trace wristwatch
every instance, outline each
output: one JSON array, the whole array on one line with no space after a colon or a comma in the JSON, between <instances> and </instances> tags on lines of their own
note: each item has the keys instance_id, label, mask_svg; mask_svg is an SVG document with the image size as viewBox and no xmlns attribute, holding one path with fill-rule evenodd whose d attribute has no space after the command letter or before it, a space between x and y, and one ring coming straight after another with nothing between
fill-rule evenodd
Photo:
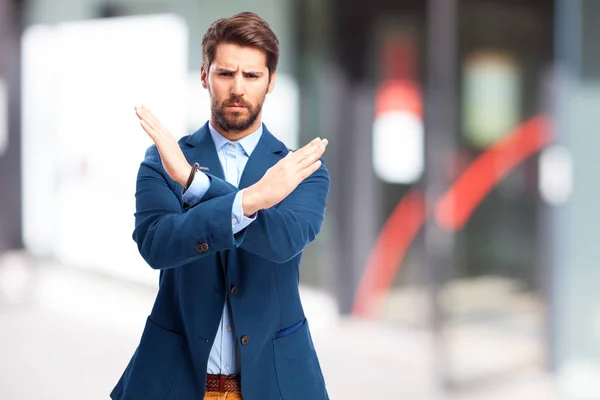
<instances>
[{"instance_id":1,"label":"wristwatch","mask_svg":"<svg viewBox=\"0 0 600 400\"><path fill-rule=\"evenodd\" d=\"M186 191L192 183L194 179L196 172L200 170L200 166L196 161L192 167L188 180L184 189L184 191Z\"/></svg>"}]
</instances>

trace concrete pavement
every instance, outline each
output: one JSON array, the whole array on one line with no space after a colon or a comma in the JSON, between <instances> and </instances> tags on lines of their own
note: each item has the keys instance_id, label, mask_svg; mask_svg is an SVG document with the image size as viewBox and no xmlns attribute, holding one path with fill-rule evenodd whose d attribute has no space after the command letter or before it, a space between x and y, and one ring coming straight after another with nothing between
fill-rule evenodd
<instances>
[{"instance_id":1,"label":"concrete pavement","mask_svg":"<svg viewBox=\"0 0 600 400\"><path fill-rule=\"evenodd\" d=\"M25 258L13 258L8 262L0 263L0 400L105 400L136 346L154 297L155 288L125 282L112 278L51 263L32 263ZM539 371L524 370L509 377L444 394L436 387L434 378L435 364L433 340L427 332L407 329L379 322L340 318L331 299L324 294L303 287L302 296L331 396L334 400L390 399L433 400L496 400L505 399L550 400L555 398L552 381Z\"/></svg>"}]
</instances>

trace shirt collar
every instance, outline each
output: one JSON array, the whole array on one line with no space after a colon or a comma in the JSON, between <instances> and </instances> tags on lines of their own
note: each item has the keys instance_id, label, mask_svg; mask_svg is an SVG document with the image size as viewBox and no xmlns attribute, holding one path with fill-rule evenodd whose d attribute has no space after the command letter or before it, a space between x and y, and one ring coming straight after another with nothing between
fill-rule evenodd
<instances>
[{"instance_id":1,"label":"shirt collar","mask_svg":"<svg viewBox=\"0 0 600 400\"><path fill-rule=\"evenodd\" d=\"M247 155L249 158L256 147L262 135L263 131L263 127L262 122L259 127L256 131L249 135L237 141L241 146ZM218 132L209 120L209 130L217 151L218 152L225 144L229 143L233 143Z\"/></svg>"}]
</instances>

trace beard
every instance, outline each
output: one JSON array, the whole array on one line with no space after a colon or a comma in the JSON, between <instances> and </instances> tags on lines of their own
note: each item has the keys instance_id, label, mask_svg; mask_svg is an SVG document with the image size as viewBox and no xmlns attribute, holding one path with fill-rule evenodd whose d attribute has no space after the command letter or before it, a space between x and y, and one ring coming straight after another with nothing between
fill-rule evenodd
<instances>
[{"instance_id":1,"label":"beard","mask_svg":"<svg viewBox=\"0 0 600 400\"><path fill-rule=\"evenodd\" d=\"M266 97L266 92L265 94L260 102L255 106L245 100L241 97L232 97L220 104L216 98L211 93L211 112L217 125L225 132L241 132L246 130L252 126L256 121L262 110L262 107ZM234 112L226 111L225 108L234 104L243 105L248 112L248 115L244 116L243 112Z\"/></svg>"}]
</instances>

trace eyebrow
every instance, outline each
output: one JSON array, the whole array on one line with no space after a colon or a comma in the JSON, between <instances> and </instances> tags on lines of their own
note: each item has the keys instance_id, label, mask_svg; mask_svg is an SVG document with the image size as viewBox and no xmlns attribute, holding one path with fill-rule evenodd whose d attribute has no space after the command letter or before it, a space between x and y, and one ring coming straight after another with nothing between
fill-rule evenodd
<instances>
[{"instance_id":1,"label":"eyebrow","mask_svg":"<svg viewBox=\"0 0 600 400\"><path fill-rule=\"evenodd\" d=\"M223 73L223 72L227 73L231 73L235 72L235 70L227 68L221 67L217 67L219 68L215 68L215 72L219 73ZM256 71L248 70L250 71L242 71L243 74L251 74L255 75L260 76L264 75L264 72Z\"/></svg>"}]
</instances>

